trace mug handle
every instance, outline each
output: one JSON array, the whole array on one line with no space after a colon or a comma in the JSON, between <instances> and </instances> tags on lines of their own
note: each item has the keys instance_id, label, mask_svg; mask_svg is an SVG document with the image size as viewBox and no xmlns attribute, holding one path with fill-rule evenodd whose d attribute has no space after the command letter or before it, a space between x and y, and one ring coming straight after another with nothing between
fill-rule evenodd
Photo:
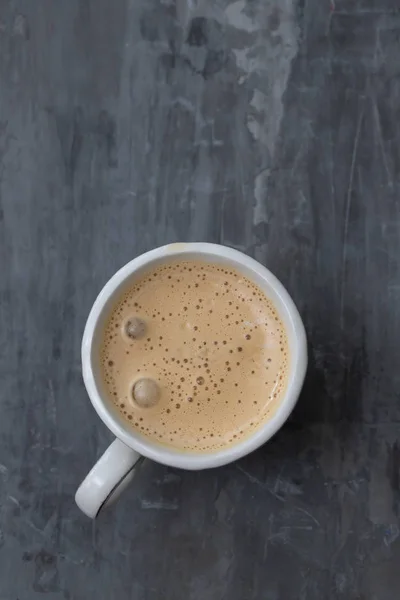
<instances>
[{"instance_id":1,"label":"mug handle","mask_svg":"<svg viewBox=\"0 0 400 600\"><path fill-rule=\"evenodd\" d=\"M75 499L77 506L89 517L95 519L101 510L111 505L120 495L126 488L133 479L136 469L143 459L143 457L118 439L115 439L93 467L81 484L76 492Z\"/></svg>"}]
</instances>

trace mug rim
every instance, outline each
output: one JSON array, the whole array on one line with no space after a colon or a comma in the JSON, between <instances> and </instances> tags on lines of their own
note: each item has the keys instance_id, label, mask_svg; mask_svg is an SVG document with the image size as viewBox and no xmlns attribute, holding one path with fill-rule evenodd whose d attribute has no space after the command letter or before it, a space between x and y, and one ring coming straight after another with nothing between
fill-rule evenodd
<instances>
[{"instance_id":1,"label":"mug rim","mask_svg":"<svg viewBox=\"0 0 400 600\"><path fill-rule=\"evenodd\" d=\"M119 269L107 282L98 295L91 309L84 330L81 349L83 378L87 392L94 408L102 421L121 441L144 456L157 462L173 467L195 470L220 466L234 461L252 452L265 443L281 428L288 418L297 402L303 383L307 366L307 347L305 329L299 313L291 297L280 281L264 266L254 259L237 250L218 244L196 242L194 243L174 243L156 248L138 256ZM196 254L205 260L215 258L228 259L239 270L244 268L260 277L272 288L279 299L278 310L285 310L293 330L295 343L291 351L291 361L289 369L292 376L287 388L274 415L249 436L237 444L209 453L198 453L183 451L152 442L134 433L128 426L114 417L108 402L102 395L97 384L92 362L94 338L99 320L108 301L114 292L138 270L166 258L182 258L191 254Z\"/></svg>"}]
</instances>

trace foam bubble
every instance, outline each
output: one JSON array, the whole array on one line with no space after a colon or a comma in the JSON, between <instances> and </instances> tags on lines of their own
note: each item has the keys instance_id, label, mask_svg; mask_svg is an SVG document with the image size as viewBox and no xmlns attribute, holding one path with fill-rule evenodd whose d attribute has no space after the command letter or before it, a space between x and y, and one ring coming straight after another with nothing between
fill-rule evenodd
<instances>
[{"instance_id":1,"label":"foam bubble","mask_svg":"<svg viewBox=\"0 0 400 600\"><path fill-rule=\"evenodd\" d=\"M132 397L134 401L139 407L144 408L148 408L152 407L156 405L159 399L160 395L160 390L158 384L153 379L147 378L142 378L135 382L132 391Z\"/></svg>"},{"instance_id":2,"label":"foam bubble","mask_svg":"<svg viewBox=\"0 0 400 600\"><path fill-rule=\"evenodd\" d=\"M146 330L146 324L143 320L138 317L130 317L125 323L124 327L124 331L126 335L129 339L135 340L144 337Z\"/></svg>"}]
</instances>

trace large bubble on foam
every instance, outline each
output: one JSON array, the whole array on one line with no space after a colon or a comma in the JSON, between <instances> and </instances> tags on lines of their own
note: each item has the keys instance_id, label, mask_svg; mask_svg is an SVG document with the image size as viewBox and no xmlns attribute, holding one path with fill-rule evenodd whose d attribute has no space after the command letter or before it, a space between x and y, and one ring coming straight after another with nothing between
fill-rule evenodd
<instances>
[{"instance_id":1,"label":"large bubble on foam","mask_svg":"<svg viewBox=\"0 0 400 600\"><path fill-rule=\"evenodd\" d=\"M137 381L134 385L132 391L132 396L133 400L139 407L144 408L150 408L154 406L158 403L160 396L160 390L159 386L155 380L148 378L142 378Z\"/></svg>"},{"instance_id":2,"label":"large bubble on foam","mask_svg":"<svg viewBox=\"0 0 400 600\"><path fill-rule=\"evenodd\" d=\"M124 326L124 331L127 337L134 340L142 338L146 332L146 324L144 320L137 317L130 317L126 322Z\"/></svg>"}]
</instances>

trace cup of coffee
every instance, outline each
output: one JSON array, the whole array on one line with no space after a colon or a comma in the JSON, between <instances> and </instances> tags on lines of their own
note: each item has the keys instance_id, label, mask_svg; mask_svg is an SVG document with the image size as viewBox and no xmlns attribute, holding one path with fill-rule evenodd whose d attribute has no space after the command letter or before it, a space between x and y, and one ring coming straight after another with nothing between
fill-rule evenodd
<instances>
[{"instance_id":1,"label":"cup of coffee","mask_svg":"<svg viewBox=\"0 0 400 600\"><path fill-rule=\"evenodd\" d=\"M118 271L103 288L92 307L84 332L82 346L82 363L84 382L94 408L116 438L92 469L77 490L76 503L87 516L95 518L101 509L116 499L133 478L138 464L144 457L172 467L194 470L216 467L232 462L253 451L271 438L288 418L297 401L304 379L307 363L306 335L300 315L286 290L273 274L255 260L231 248L207 243L178 243L155 249L133 260Z\"/></svg>"}]
</instances>

